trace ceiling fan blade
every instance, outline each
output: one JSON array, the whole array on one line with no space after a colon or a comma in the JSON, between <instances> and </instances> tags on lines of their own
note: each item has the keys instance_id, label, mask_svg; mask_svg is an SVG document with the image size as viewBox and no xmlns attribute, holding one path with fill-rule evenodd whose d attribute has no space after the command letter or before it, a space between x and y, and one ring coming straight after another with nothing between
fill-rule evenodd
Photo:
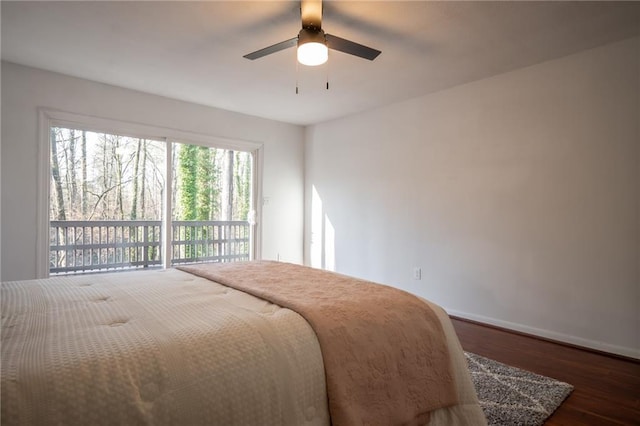
<instances>
[{"instance_id":1,"label":"ceiling fan blade","mask_svg":"<svg viewBox=\"0 0 640 426\"><path fill-rule=\"evenodd\" d=\"M243 56L245 58L252 60L254 60L282 50L286 49L290 47L296 46L299 37L294 37L294 38L284 41L262 49L256 51Z\"/></svg>"},{"instance_id":2,"label":"ceiling fan blade","mask_svg":"<svg viewBox=\"0 0 640 426\"><path fill-rule=\"evenodd\" d=\"M330 34L326 34L327 46L331 49L336 50L366 59L373 60L381 53L381 51L359 44L355 42L338 37Z\"/></svg>"},{"instance_id":3,"label":"ceiling fan blade","mask_svg":"<svg viewBox=\"0 0 640 426\"><path fill-rule=\"evenodd\" d=\"M308 29L320 30L322 23L322 0L302 0L300 6L302 25L303 28Z\"/></svg>"}]
</instances>

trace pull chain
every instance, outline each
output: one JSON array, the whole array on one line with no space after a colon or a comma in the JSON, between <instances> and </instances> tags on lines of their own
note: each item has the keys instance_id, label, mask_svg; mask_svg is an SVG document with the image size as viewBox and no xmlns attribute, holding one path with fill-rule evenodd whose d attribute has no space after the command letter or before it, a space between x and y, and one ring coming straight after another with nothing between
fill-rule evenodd
<instances>
[{"instance_id":1,"label":"pull chain","mask_svg":"<svg viewBox=\"0 0 640 426\"><path fill-rule=\"evenodd\" d=\"M299 64L297 58L296 59L296 85L295 90L296 96L299 92Z\"/></svg>"},{"instance_id":2,"label":"pull chain","mask_svg":"<svg viewBox=\"0 0 640 426\"><path fill-rule=\"evenodd\" d=\"M329 57L329 52L327 52L327 58L326 75L326 90L329 90L329 68L330 64Z\"/></svg>"}]
</instances>

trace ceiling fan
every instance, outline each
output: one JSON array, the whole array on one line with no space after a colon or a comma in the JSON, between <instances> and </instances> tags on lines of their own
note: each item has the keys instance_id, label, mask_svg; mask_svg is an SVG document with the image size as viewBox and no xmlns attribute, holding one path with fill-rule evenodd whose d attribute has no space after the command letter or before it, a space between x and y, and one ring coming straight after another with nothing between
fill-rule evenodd
<instances>
[{"instance_id":1,"label":"ceiling fan","mask_svg":"<svg viewBox=\"0 0 640 426\"><path fill-rule=\"evenodd\" d=\"M244 58L254 60L293 46L297 45L297 60L302 64L311 66L320 65L326 62L328 58L328 48L373 61L381 52L381 51L326 33L322 29L322 0L302 0L300 8L302 27L297 37L281 42L245 55Z\"/></svg>"}]
</instances>

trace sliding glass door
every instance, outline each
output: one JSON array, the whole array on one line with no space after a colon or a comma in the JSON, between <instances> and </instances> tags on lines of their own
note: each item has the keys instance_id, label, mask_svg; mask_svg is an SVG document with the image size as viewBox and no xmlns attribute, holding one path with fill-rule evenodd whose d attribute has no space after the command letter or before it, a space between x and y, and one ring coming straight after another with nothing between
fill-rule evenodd
<instances>
[{"instance_id":1,"label":"sliding glass door","mask_svg":"<svg viewBox=\"0 0 640 426\"><path fill-rule=\"evenodd\" d=\"M76 273L158 267L205 261L222 262L252 259L254 215L254 156L249 152L150 138L143 138L62 126L50 127L49 233L49 274Z\"/></svg>"},{"instance_id":2,"label":"sliding glass door","mask_svg":"<svg viewBox=\"0 0 640 426\"><path fill-rule=\"evenodd\" d=\"M172 169L174 172L172 202L172 253L171 264L177 264L204 261L224 262L228 261L249 260L251 243L252 191L252 158L251 153L178 143L173 143Z\"/></svg>"}]
</instances>

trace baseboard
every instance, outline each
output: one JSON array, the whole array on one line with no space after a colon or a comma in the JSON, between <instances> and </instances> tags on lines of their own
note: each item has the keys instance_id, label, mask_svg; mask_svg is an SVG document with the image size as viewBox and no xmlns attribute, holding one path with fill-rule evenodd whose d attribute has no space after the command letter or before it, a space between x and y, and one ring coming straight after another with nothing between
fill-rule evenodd
<instances>
[{"instance_id":1,"label":"baseboard","mask_svg":"<svg viewBox=\"0 0 640 426\"><path fill-rule=\"evenodd\" d=\"M528 326L474 314L462 312L452 309L445 308L445 311L452 316L484 324L491 325L501 328L539 337L556 342L593 350L636 360L640 360L640 350L632 348L614 345L606 343L582 338Z\"/></svg>"}]
</instances>

